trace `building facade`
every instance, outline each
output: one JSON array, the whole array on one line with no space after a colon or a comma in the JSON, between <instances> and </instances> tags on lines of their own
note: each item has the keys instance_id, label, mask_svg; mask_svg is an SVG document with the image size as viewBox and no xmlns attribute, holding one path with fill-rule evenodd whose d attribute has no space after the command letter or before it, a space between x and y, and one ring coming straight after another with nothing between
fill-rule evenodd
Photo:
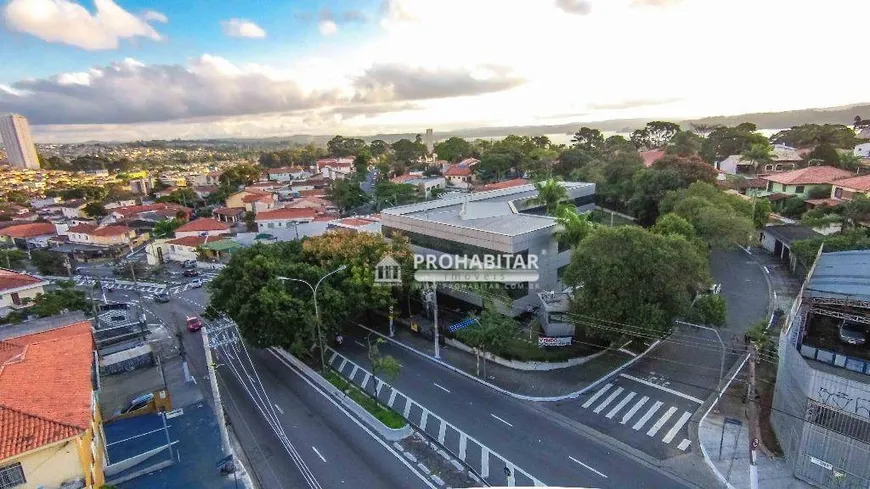
<instances>
[{"instance_id":1,"label":"building facade","mask_svg":"<svg viewBox=\"0 0 870 489\"><path fill-rule=\"evenodd\" d=\"M8 114L0 117L0 134L10 163L13 167L22 168L38 169L40 166L35 146L31 137L29 125L26 118L17 114Z\"/></svg>"},{"instance_id":2,"label":"building facade","mask_svg":"<svg viewBox=\"0 0 870 489\"><path fill-rule=\"evenodd\" d=\"M380 213L382 232L388 238L398 233L408 237L415 253L437 256L441 254L475 256L498 254L520 255L526 258L532 255L537 257L539 279L535 282L509 284L504 288L510 303L500 305L501 310L514 316L540 304L538 292L561 290L561 276L570 261L570 248L559 244L555 236L556 218L544 215L543 205L528 202L538 194L533 185L524 185L502 189L448 197L437 200L386 209ZM579 213L594 209L595 183L563 182L569 197ZM445 285L439 291L476 306L482 305L483 301L480 294Z\"/></svg>"},{"instance_id":3,"label":"building facade","mask_svg":"<svg viewBox=\"0 0 870 489\"><path fill-rule=\"evenodd\" d=\"M866 345L849 344L843 341L839 327L847 321L865 330L870 324L870 250L820 253L788 315L779 339L778 354L778 367L771 418L771 423L795 477L821 488L865 488L870 486L870 355L865 354Z\"/></svg>"},{"instance_id":4,"label":"building facade","mask_svg":"<svg viewBox=\"0 0 870 489\"><path fill-rule=\"evenodd\" d=\"M0 317L5 317L13 310L25 307L33 301L39 295L44 293L44 286L49 284L48 283L36 277L23 273L4 269L0 269Z\"/></svg>"}]
</instances>

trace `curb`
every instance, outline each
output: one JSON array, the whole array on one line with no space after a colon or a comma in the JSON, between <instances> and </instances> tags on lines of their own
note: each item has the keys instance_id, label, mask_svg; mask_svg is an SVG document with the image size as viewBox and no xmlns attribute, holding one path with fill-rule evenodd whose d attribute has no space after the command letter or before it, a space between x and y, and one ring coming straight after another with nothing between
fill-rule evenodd
<instances>
[{"instance_id":1,"label":"curb","mask_svg":"<svg viewBox=\"0 0 870 489\"><path fill-rule=\"evenodd\" d=\"M521 362L512 360L508 360L485 351L483 355L488 360L496 364L519 371L530 372L547 372L579 366L597 358L607 352L607 348L598 352L586 356L574 358L570 360L562 362ZM473 349L461 342L450 338L445 338L445 343L456 348L474 354Z\"/></svg>"},{"instance_id":2,"label":"curb","mask_svg":"<svg viewBox=\"0 0 870 489\"><path fill-rule=\"evenodd\" d=\"M312 369L296 358L281 348L273 348L272 350L289 362L302 373L314 381L324 390L341 403L384 438L390 441L398 441L406 438L412 435L414 431L408 423L404 428L395 429L389 428L336 387Z\"/></svg>"},{"instance_id":3,"label":"curb","mask_svg":"<svg viewBox=\"0 0 870 489\"><path fill-rule=\"evenodd\" d=\"M606 374L589 385L580 390L559 396L543 397L525 395L512 392L472 375L431 355L425 353L359 323L353 323L367 330L418 355L503 394L507 395L516 399L535 402L554 402L576 398L590 390L596 387L600 384L623 370L642 358L660 344L661 340L657 340L642 353L632 358L619 367Z\"/></svg>"}]
</instances>

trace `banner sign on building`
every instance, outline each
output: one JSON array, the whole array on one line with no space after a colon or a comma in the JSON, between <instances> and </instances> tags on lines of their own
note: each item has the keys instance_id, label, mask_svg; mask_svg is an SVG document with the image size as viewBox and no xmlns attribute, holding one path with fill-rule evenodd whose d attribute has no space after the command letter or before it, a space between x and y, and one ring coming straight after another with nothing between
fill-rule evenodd
<instances>
[{"instance_id":1,"label":"banner sign on building","mask_svg":"<svg viewBox=\"0 0 870 489\"><path fill-rule=\"evenodd\" d=\"M555 347L570 346L572 341L572 337L570 336L551 337L547 336L538 336L538 343L540 347Z\"/></svg>"}]
</instances>

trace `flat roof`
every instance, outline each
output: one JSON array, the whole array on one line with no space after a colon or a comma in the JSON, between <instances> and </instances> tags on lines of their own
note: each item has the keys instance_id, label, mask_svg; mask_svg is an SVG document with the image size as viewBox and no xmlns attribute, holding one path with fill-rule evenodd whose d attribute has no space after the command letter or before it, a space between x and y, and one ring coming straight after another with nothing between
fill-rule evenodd
<instances>
[{"instance_id":1,"label":"flat roof","mask_svg":"<svg viewBox=\"0 0 870 489\"><path fill-rule=\"evenodd\" d=\"M763 232L770 234L786 244L790 245L797 241L811 239L824 236L809 227L797 224L785 224L783 225L764 226Z\"/></svg>"},{"instance_id":2,"label":"flat roof","mask_svg":"<svg viewBox=\"0 0 870 489\"><path fill-rule=\"evenodd\" d=\"M840 252L822 253L817 262L813 272L807 283L805 290L810 298L848 299L859 301L870 301L870 250L853 250Z\"/></svg>"},{"instance_id":3,"label":"flat roof","mask_svg":"<svg viewBox=\"0 0 870 489\"><path fill-rule=\"evenodd\" d=\"M537 196L538 192L532 183L508 188L446 197L436 200L385 209L382 214L408 217L461 227L514 236L554 226L556 221L553 217L528 214L520 212L516 213L511 209L510 202L521 201ZM594 184L579 182L562 182L569 192L586 188L594 189Z\"/></svg>"}]
</instances>

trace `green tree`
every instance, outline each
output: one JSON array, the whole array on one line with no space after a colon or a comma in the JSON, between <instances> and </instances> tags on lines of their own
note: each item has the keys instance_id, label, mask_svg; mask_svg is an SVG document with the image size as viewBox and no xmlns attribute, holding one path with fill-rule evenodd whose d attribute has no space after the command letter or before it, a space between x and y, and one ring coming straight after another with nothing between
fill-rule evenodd
<instances>
[{"instance_id":1,"label":"green tree","mask_svg":"<svg viewBox=\"0 0 870 489\"><path fill-rule=\"evenodd\" d=\"M426 152L426 148L424 144L416 142L413 142L407 139L400 139L392 144L391 147L397 161L403 163L407 166L418 160L424 156Z\"/></svg>"},{"instance_id":2,"label":"green tree","mask_svg":"<svg viewBox=\"0 0 870 489\"><path fill-rule=\"evenodd\" d=\"M784 201L780 210L780 214L790 218L799 218L806 210L807 206L804 199L799 196L792 196Z\"/></svg>"},{"instance_id":3,"label":"green tree","mask_svg":"<svg viewBox=\"0 0 870 489\"><path fill-rule=\"evenodd\" d=\"M156 222L151 234L154 238L161 238L173 236L175 230L183 224L183 221L177 218L170 219L166 219Z\"/></svg>"},{"instance_id":4,"label":"green tree","mask_svg":"<svg viewBox=\"0 0 870 489\"><path fill-rule=\"evenodd\" d=\"M0 249L0 267L4 267L8 269L17 270L24 270L24 262L27 257L26 253L24 251L17 249Z\"/></svg>"},{"instance_id":5,"label":"green tree","mask_svg":"<svg viewBox=\"0 0 870 489\"><path fill-rule=\"evenodd\" d=\"M91 306L90 302L86 299L85 292L75 289L73 281L59 281L57 289L38 295L35 299L30 311L39 317L47 317L57 315L64 311L71 311L75 310L85 312L90 312Z\"/></svg>"},{"instance_id":6,"label":"green tree","mask_svg":"<svg viewBox=\"0 0 870 489\"><path fill-rule=\"evenodd\" d=\"M568 192L562 183L555 179L548 179L535 182L533 183L538 195L527 200L526 204L530 206L536 206L543 205L547 215L554 215L559 205L569 199Z\"/></svg>"},{"instance_id":7,"label":"green tree","mask_svg":"<svg viewBox=\"0 0 870 489\"><path fill-rule=\"evenodd\" d=\"M256 213L252 211L246 211L244 216L244 220L246 227L247 232L254 232L257 230L256 217Z\"/></svg>"},{"instance_id":8,"label":"green tree","mask_svg":"<svg viewBox=\"0 0 870 489\"><path fill-rule=\"evenodd\" d=\"M653 121L646 124L644 128L634 131L631 136L631 141L639 148L643 148L652 149L665 147L671 139L681 130L679 124L663 121Z\"/></svg>"},{"instance_id":9,"label":"green tree","mask_svg":"<svg viewBox=\"0 0 870 489\"><path fill-rule=\"evenodd\" d=\"M5 192L2 199L8 202L17 204L22 205L27 205L29 201L29 197L27 193L21 190L10 190Z\"/></svg>"},{"instance_id":10,"label":"green tree","mask_svg":"<svg viewBox=\"0 0 870 489\"><path fill-rule=\"evenodd\" d=\"M354 159L354 166L356 173L357 177L360 178L368 173L368 168L371 162L372 158L371 153L366 147L358 152Z\"/></svg>"},{"instance_id":11,"label":"green tree","mask_svg":"<svg viewBox=\"0 0 870 489\"><path fill-rule=\"evenodd\" d=\"M697 236L694 228L688 220L674 213L666 213L659 217L655 224L649 230L655 234L666 235L675 234L683 237L690 241Z\"/></svg>"},{"instance_id":12,"label":"green tree","mask_svg":"<svg viewBox=\"0 0 870 489\"><path fill-rule=\"evenodd\" d=\"M824 252L830 252L845 251L861 249L870 249L870 231L864 228L850 229L838 234L820 237L807 240L801 240L794 243L792 247L792 253L797 256L801 263L808 267L812 265L820 248L824 243Z\"/></svg>"},{"instance_id":13,"label":"green tree","mask_svg":"<svg viewBox=\"0 0 870 489\"><path fill-rule=\"evenodd\" d=\"M514 159L510 154L501 152L489 152L484 155L479 163L473 167L473 171L484 181L497 181L506 176L513 166Z\"/></svg>"},{"instance_id":14,"label":"green tree","mask_svg":"<svg viewBox=\"0 0 870 489\"><path fill-rule=\"evenodd\" d=\"M221 174L219 178L220 183L234 189L243 186L251 185L259 180L263 169L256 165L250 164L239 164L226 169Z\"/></svg>"},{"instance_id":15,"label":"green tree","mask_svg":"<svg viewBox=\"0 0 870 489\"><path fill-rule=\"evenodd\" d=\"M46 275L63 276L67 275L68 271L65 265L67 262L64 254L41 250L33 250L31 253L31 263L36 267L40 274Z\"/></svg>"},{"instance_id":16,"label":"green tree","mask_svg":"<svg viewBox=\"0 0 870 489\"><path fill-rule=\"evenodd\" d=\"M484 373L485 371L485 352L498 352L508 340L516 334L517 327L516 321L498 312L495 308L491 300L486 300L480 316L474 324L457 332L458 339L469 346L474 350L476 358L476 375L481 376L480 365L481 356L484 358Z\"/></svg>"},{"instance_id":17,"label":"green tree","mask_svg":"<svg viewBox=\"0 0 870 489\"><path fill-rule=\"evenodd\" d=\"M334 157L344 157L356 155L361 150L366 147L365 141L357 138L345 138L339 135L337 135L327 143L327 149L330 155Z\"/></svg>"},{"instance_id":18,"label":"green tree","mask_svg":"<svg viewBox=\"0 0 870 489\"><path fill-rule=\"evenodd\" d=\"M327 193L328 197L342 213L366 204L369 200L368 196L362 190L357 182L350 180L338 180L333 181Z\"/></svg>"},{"instance_id":19,"label":"green tree","mask_svg":"<svg viewBox=\"0 0 870 489\"><path fill-rule=\"evenodd\" d=\"M754 144L770 144L769 140L763 135L756 132L757 128L752 124L745 123L734 127L718 127L713 130L702 143L700 154L705 161L714 162L720 161L732 155L739 155L747 150Z\"/></svg>"},{"instance_id":20,"label":"green tree","mask_svg":"<svg viewBox=\"0 0 870 489\"><path fill-rule=\"evenodd\" d=\"M675 154L684 157L690 157L699 154L704 139L693 132L689 131L679 131L671 138L667 145L665 150L667 154Z\"/></svg>"},{"instance_id":21,"label":"green tree","mask_svg":"<svg viewBox=\"0 0 870 489\"><path fill-rule=\"evenodd\" d=\"M407 184L395 183L388 181L382 181L375 184L374 195L375 202L378 208L390 207L418 202L423 199L417 187Z\"/></svg>"},{"instance_id":22,"label":"green tree","mask_svg":"<svg viewBox=\"0 0 870 489\"><path fill-rule=\"evenodd\" d=\"M766 143L756 143L752 145L740 154L741 158L750 162L753 166L753 172L757 174L759 166L773 162L773 149L770 144L765 142Z\"/></svg>"},{"instance_id":23,"label":"green tree","mask_svg":"<svg viewBox=\"0 0 870 489\"><path fill-rule=\"evenodd\" d=\"M377 399L377 390L378 380L386 379L388 385L397 379L401 370L401 365L393 356L385 355L380 352L380 345L384 343L384 339L378 336L373 339L373 333L367 334L367 355L371 372L375 380L372 384L372 391Z\"/></svg>"},{"instance_id":24,"label":"green tree","mask_svg":"<svg viewBox=\"0 0 870 489\"><path fill-rule=\"evenodd\" d=\"M438 156L440 158L450 162L457 162L465 158L471 157L473 153L473 149L472 144L460 137L451 137L446 140L439 142L434 145L434 151Z\"/></svg>"},{"instance_id":25,"label":"green tree","mask_svg":"<svg viewBox=\"0 0 870 489\"><path fill-rule=\"evenodd\" d=\"M108 213L106 209L102 203L98 202L88 202L82 210L86 216L93 218L100 218L105 217Z\"/></svg>"},{"instance_id":26,"label":"green tree","mask_svg":"<svg viewBox=\"0 0 870 489\"><path fill-rule=\"evenodd\" d=\"M752 204L745 201L739 196L726 194L714 186L706 183L697 182L684 189L668 192L660 203L659 210L663 213L672 213L685 219L691 224L698 236L711 247L727 247L745 244L754 231L755 226L752 217Z\"/></svg>"},{"instance_id":27,"label":"green tree","mask_svg":"<svg viewBox=\"0 0 870 489\"><path fill-rule=\"evenodd\" d=\"M574 323L589 336L614 341L632 338L658 337L668 331L674 318L686 312L696 291L705 289L710 281L707 261L688 240L678 235L658 235L636 226L598 227L573 252L571 262L564 276L565 284L576 287L571 307L578 320Z\"/></svg>"},{"instance_id":28,"label":"green tree","mask_svg":"<svg viewBox=\"0 0 870 489\"><path fill-rule=\"evenodd\" d=\"M848 149L852 149L858 142L857 138L853 129L847 126L839 124L826 124L822 125L814 124L803 124L774 134L770 139L774 143L779 144L783 144L794 147L801 147L816 146L824 144L835 148Z\"/></svg>"},{"instance_id":29,"label":"green tree","mask_svg":"<svg viewBox=\"0 0 870 489\"><path fill-rule=\"evenodd\" d=\"M561 205L556 212L556 221L557 223L556 238L560 243L573 247L577 246L592 230L593 225L588 218L588 214L578 214L572 205Z\"/></svg>"},{"instance_id":30,"label":"green tree","mask_svg":"<svg viewBox=\"0 0 870 489\"><path fill-rule=\"evenodd\" d=\"M196 207L200 200L201 200L197 193L190 187L182 187L172 191L168 196L158 198L156 202L169 203L174 203L188 207Z\"/></svg>"},{"instance_id":31,"label":"green tree","mask_svg":"<svg viewBox=\"0 0 870 489\"><path fill-rule=\"evenodd\" d=\"M719 295L706 294L698 297L687 316L687 320L694 323L714 326L719 327L725 327L727 320L727 305L723 297Z\"/></svg>"},{"instance_id":32,"label":"green tree","mask_svg":"<svg viewBox=\"0 0 870 489\"><path fill-rule=\"evenodd\" d=\"M857 171L862 165L862 158L851 151L846 151L838 153L838 162L833 165L839 168L850 171Z\"/></svg>"},{"instance_id":33,"label":"green tree","mask_svg":"<svg viewBox=\"0 0 870 489\"><path fill-rule=\"evenodd\" d=\"M820 163L826 165L839 166L840 160L839 154L833 146L827 143L822 143L815 147L807 156L807 160L812 164L816 164Z\"/></svg>"},{"instance_id":34,"label":"green tree","mask_svg":"<svg viewBox=\"0 0 870 489\"><path fill-rule=\"evenodd\" d=\"M576 148L588 151L600 151L604 149L605 145L605 138L599 130L586 127L581 127L573 136L571 141L574 148Z\"/></svg>"},{"instance_id":35,"label":"green tree","mask_svg":"<svg viewBox=\"0 0 870 489\"><path fill-rule=\"evenodd\" d=\"M861 224L867 220L870 215L870 198L863 194L856 194L850 202L843 204L843 225L844 229L857 229Z\"/></svg>"},{"instance_id":36,"label":"green tree","mask_svg":"<svg viewBox=\"0 0 870 489\"><path fill-rule=\"evenodd\" d=\"M375 157L379 157L383 155L388 152L390 148L389 144L382 140L373 140L370 144L370 148L371 154Z\"/></svg>"}]
</instances>

